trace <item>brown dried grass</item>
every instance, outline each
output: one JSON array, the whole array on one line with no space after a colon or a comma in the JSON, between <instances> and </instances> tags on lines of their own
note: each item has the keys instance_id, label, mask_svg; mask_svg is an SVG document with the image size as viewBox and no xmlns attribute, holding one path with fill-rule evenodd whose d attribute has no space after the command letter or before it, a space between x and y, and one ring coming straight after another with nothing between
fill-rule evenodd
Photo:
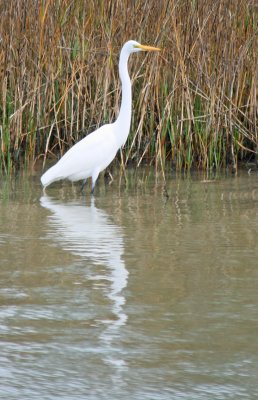
<instances>
[{"instance_id":1,"label":"brown dried grass","mask_svg":"<svg viewBox=\"0 0 258 400\"><path fill-rule=\"evenodd\" d=\"M74 143L103 123L114 120L118 112L120 103L120 84L118 76L117 65L120 48L126 40L132 39L164 48L160 55L142 54L131 57L130 72L133 82L133 101L134 107L131 133L123 151L125 164L131 159L138 165L144 161L158 165L171 165L179 169L195 167L207 169L231 164L235 169L241 160L255 159L257 152L257 9L255 1L213 0L128 1L110 0L87 1L79 0L11 0L0 2L0 119L0 157L2 168L8 172L23 162L27 163L52 156L58 158Z\"/></svg>"}]
</instances>

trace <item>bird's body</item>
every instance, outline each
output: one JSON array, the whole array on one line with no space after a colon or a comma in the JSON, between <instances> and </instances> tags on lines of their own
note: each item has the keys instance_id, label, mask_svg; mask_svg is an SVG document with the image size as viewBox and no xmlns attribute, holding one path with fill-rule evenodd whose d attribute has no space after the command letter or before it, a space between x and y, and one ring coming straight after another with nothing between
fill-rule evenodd
<instances>
[{"instance_id":1,"label":"bird's body","mask_svg":"<svg viewBox=\"0 0 258 400\"><path fill-rule=\"evenodd\" d=\"M71 147L63 157L41 177L41 181L44 187L45 187L58 180L65 179L72 181L84 180L90 177L95 182L100 172L106 168L114 158L118 149L119 148L112 128L112 124L108 124L101 127Z\"/></svg>"},{"instance_id":2,"label":"bird's body","mask_svg":"<svg viewBox=\"0 0 258 400\"><path fill-rule=\"evenodd\" d=\"M120 147L125 143L129 133L131 120L132 98L130 77L128 73L127 66L129 55L133 52L137 52L142 50L149 51L160 50L156 48L142 45L134 41L126 42L121 51L119 65L119 73L122 84L122 99L120 111L117 120L113 123L104 125L99 128L74 145L56 164L43 174L41 181L44 188L56 181L63 179L67 179L71 181L85 180L90 176L92 179L92 193L99 174L102 171L111 163Z\"/></svg>"}]
</instances>

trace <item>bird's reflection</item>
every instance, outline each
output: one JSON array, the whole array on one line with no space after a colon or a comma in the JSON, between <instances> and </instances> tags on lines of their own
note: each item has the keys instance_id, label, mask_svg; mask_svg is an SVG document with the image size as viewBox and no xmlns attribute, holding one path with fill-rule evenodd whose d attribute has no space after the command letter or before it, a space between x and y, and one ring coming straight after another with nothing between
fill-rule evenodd
<instances>
[{"instance_id":1,"label":"bird's reflection","mask_svg":"<svg viewBox=\"0 0 258 400\"><path fill-rule=\"evenodd\" d=\"M49 209L52 213L49 217L49 224L51 227L51 235L54 241L58 243L64 249L74 254L87 259L96 265L103 265L106 269L107 276L92 274L87 278L92 279L96 282L96 288L105 279L109 281L107 296L111 300L113 317L112 320L105 320L106 328L100 338L106 345L111 347L114 339L119 333L119 328L126 323L127 317L123 309L125 301L123 294L123 290L127 285L128 272L126 268L122 257L124 252L124 243L123 234L121 228L113 223L108 214L103 210L99 209L95 206L94 197L91 201L90 206L76 202L64 203L60 201L51 199L47 196L43 196L40 200L41 205L45 208ZM123 360L118 359L110 355L108 361L114 364L119 365L123 364Z\"/></svg>"}]
</instances>

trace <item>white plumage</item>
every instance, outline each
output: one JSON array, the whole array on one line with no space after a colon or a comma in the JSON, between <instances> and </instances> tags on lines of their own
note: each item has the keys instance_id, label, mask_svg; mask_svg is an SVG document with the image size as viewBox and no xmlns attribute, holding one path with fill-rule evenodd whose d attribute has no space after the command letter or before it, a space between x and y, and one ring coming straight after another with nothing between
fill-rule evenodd
<instances>
[{"instance_id":1,"label":"white plumage","mask_svg":"<svg viewBox=\"0 0 258 400\"><path fill-rule=\"evenodd\" d=\"M43 174L41 178L42 184L45 188L53 182L63 179L67 179L71 181L85 180L90 176L92 179L92 192L93 194L95 184L99 174L102 171L111 163L120 147L125 143L129 133L131 120L132 98L130 77L129 76L127 66L129 55L134 52L142 51L156 51L160 49L142 45L132 40L125 43L121 51L119 63L119 73L122 85L122 99L120 111L117 120L113 123L105 125L93 132L77 143L52 167Z\"/></svg>"},{"instance_id":2,"label":"white plumage","mask_svg":"<svg viewBox=\"0 0 258 400\"><path fill-rule=\"evenodd\" d=\"M110 125L104 125L77 143L52 167L41 176L41 181L44 187L45 187L56 181L63 179L68 179L71 181L75 181L87 179L90 176L95 183L99 173L107 167L114 158L119 147L116 142L116 138L114 134L114 130L112 129Z\"/></svg>"}]
</instances>

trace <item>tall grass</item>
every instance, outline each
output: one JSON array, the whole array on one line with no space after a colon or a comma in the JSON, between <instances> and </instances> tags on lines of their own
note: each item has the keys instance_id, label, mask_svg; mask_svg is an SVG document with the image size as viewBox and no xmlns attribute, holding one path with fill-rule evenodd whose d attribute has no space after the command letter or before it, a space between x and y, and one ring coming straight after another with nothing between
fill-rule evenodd
<instances>
[{"instance_id":1,"label":"tall grass","mask_svg":"<svg viewBox=\"0 0 258 400\"><path fill-rule=\"evenodd\" d=\"M117 65L120 48L126 40L132 39L164 48L160 55L146 54L134 55L130 60L130 73L133 83L133 102L134 106L131 132L123 153L123 162L133 161L138 165L144 162L153 163L159 166L171 165L177 169L194 167L207 169L231 164L235 169L241 160L255 160L257 153L257 6L255 0L177 0L160 1L152 0L127 1L111 0L10 0L0 2L0 162L3 170L10 171L21 164L60 157L69 147L101 124L115 119L119 109L121 89L117 69Z\"/></svg>"}]
</instances>

